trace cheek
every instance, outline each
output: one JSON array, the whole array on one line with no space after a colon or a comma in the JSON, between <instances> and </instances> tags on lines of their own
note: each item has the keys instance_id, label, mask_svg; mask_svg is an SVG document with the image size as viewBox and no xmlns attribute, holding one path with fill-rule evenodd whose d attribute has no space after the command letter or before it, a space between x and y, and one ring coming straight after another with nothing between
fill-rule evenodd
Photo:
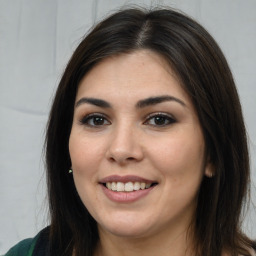
<instances>
[{"instance_id":1,"label":"cheek","mask_svg":"<svg viewBox=\"0 0 256 256\"><path fill-rule=\"evenodd\" d=\"M73 137L71 133L69 144L69 148L73 173L74 182L78 193L85 206L91 205L88 201L88 195L91 195L93 187L97 182L97 172L95 172L99 161L98 157L98 152L97 147L90 146L96 144L92 144L88 141L83 139L78 136L74 136Z\"/></svg>"},{"instance_id":2,"label":"cheek","mask_svg":"<svg viewBox=\"0 0 256 256\"><path fill-rule=\"evenodd\" d=\"M176 134L178 135L169 139L167 138L162 141L154 141L154 147L151 147L151 155L152 163L155 167L161 171L164 176L169 175L167 176L179 177L195 175L196 174L201 175L203 166L204 154L204 143L201 136L197 136L191 137L183 135Z\"/></svg>"},{"instance_id":3,"label":"cheek","mask_svg":"<svg viewBox=\"0 0 256 256\"><path fill-rule=\"evenodd\" d=\"M76 171L83 172L87 169L91 170L93 166L97 164L100 160L104 154L102 147L103 142L102 144L96 140L92 138L84 138L84 136L73 135L71 134L69 142L69 149L72 165L72 166Z\"/></svg>"},{"instance_id":4,"label":"cheek","mask_svg":"<svg viewBox=\"0 0 256 256\"><path fill-rule=\"evenodd\" d=\"M83 203L89 210L92 203L92 197L94 202L98 202L97 195L94 190L95 185L97 185L97 171L99 164L100 151L99 150L99 144L94 141L90 141L90 139L85 139L81 136L76 135L78 134L71 133L69 144L69 149L73 171L73 175L75 186L80 197Z\"/></svg>"}]
</instances>

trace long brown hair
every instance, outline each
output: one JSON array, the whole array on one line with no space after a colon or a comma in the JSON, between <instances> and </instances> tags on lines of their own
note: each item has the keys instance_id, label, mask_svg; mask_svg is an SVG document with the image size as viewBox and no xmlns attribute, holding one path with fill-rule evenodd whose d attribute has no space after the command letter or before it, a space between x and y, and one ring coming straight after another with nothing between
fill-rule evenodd
<instances>
[{"instance_id":1,"label":"long brown hair","mask_svg":"<svg viewBox=\"0 0 256 256\"><path fill-rule=\"evenodd\" d=\"M51 218L51 234L50 238L52 255L71 255L75 249L76 256L92 255L99 239L96 222L90 215L78 196L72 177L68 173L71 163L68 147L68 143L73 119L73 109L78 85L81 80L94 65L109 56L130 52L141 49L148 49L155 52L166 59L179 78L182 85L193 101L203 130L208 156L214 167L215 173L213 178L204 178L200 187L195 224L195 248L197 256L219 256L223 250L227 250L231 255L235 256L239 254L248 255L246 248L254 246L252 242L241 232L241 212L246 199L249 182L249 163L246 133L240 104L233 78L224 55L214 40L204 28L192 19L174 10L166 9L145 10L138 8L132 8L118 11L101 22L81 41L70 60L59 84L50 114L46 139L46 156L49 202Z\"/></svg>"}]
</instances>

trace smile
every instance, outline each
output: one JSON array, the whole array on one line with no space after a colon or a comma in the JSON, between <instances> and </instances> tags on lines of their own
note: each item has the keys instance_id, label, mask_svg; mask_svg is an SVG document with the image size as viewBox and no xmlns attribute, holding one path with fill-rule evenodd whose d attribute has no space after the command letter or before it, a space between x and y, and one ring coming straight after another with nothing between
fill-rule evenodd
<instances>
[{"instance_id":1,"label":"smile","mask_svg":"<svg viewBox=\"0 0 256 256\"><path fill-rule=\"evenodd\" d=\"M151 187L151 186L155 184L156 183L152 183L138 182L139 181L135 182L130 181L125 183L123 182L109 182L105 183L105 186L110 190L120 192L129 192L141 190L147 189Z\"/></svg>"},{"instance_id":2,"label":"smile","mask_svg":"<svg viewBox=\"0 0 256 256\"><path fill-rule=\"evenodd\" d=\"M131 175L122 176L116 175L113 175L106 177L99 182L100 185L103 190L104 194L112 201L120 203L130 203L138 200L141 199L149 194L158 184L158 182L140 177Z\"/></svg>"}]
</instances>

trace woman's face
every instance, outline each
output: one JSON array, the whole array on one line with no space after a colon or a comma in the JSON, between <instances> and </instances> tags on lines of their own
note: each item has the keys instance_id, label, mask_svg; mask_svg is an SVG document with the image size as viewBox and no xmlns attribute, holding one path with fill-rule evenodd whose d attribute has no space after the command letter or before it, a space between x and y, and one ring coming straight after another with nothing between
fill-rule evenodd
<instances>
[{"instance_id":1,"label":"woman's face","mask_svg":"<svg viewBox=\"0 0 256 256\"><path fill-rule=\"evenodd\" d=\"M97 221L100 233L131 237L144 237L172 230L184 230L190 224L195 212L198 191L203 175L208 172L208 166L204 164L205 156L205 145L201 127L197 115L190 99L177 80L169 65L158 55L149 51L142 50L131 53L115 56L104 60L93 68L82 80L77 93L74 111L74 118L69 143L69 148L72 164L75 186L82 201L92 216Z\"/></svg>"}]
</instances>

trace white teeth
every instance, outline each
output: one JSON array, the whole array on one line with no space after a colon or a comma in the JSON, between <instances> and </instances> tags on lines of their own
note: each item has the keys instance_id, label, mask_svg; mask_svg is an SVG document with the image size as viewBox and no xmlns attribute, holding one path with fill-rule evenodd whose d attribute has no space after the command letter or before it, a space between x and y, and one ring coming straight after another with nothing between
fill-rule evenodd
<instances>
[{"instance_id":1,"label":"white teeth","mask_svg":"<svg viewBox=\"0 0 256 256\"><path fill-rule=\"evenodd\" d=\"M111 185L111 190L116 191L117 191L117 186L116 182L112 182Z\"/></svg>"},{"instance_id":2,"label":"white teeth","mask_svg":"<svg viewBox=\"0 0 256 256\"><path fill-rule=\"evenodd\" d=\"M107 182L106 185L107 188L113 191L122 192L129 192L147 189L152 185L152 183L138 182L129 182L125 183L121 182Z\"/></svg>"},{"instance_id":3,"label":"white teeth","mask_svg":"<svg viewBox=\"0 0 256 256\"><path fill-rule=\"evenodd\" d=\"M140 182L135 182L133 188L135 190L139 190L140 188Z\"/></svg>"},{"instance_id":4,"label":"white teeth","mask_svg":"<svg viewBox=\"0 0 256 256\"><path fill-rule=\"evenodd\" d=\"M146 189L150 187L152 185L150 183L146 183Z\"/></svg>"},{"instance_id":5,"label":"white teeth","mask_svg":"<svg viewBox=\"0 0 256 256\"><path fill-rule=\"evenodd\" d=\"M131 182L127 182L129 183L125 183L125 191L128 192L133 191L133 183Z\"/></svg>"},{"instance_id":6,"label":"white teeth","mask_svg":"<svg viewBox=\"0 0 256 256\"><path fill-rule=\"evenodd\" d=\"M112 188L112 186L110 182L107 182L106 185L107 188L110 189Z\"/></svg>"},{"instance_id":7,"label":"white teeth","mask_svg":"<svg viewBox=\"0 0 256 256\"><path fill-rule=\"evenodd\" d=\"M117 186L116 187L118 192L124 191L124 187L125 187L124 183L120 182L117 182Z\"/></svg>"}]
</instances>

